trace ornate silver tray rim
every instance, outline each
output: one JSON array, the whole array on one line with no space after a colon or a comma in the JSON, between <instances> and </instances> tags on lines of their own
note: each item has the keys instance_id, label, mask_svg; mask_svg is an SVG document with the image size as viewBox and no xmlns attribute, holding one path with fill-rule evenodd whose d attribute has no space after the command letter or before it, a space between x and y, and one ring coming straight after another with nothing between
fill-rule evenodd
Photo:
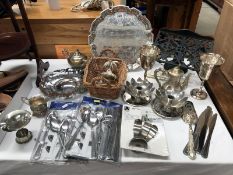
<instances>
[{"instance_id":1,"label":"ornate silver tray rim","mask_svg":"<svg viewBox=\"0 0 233 175\"><path fill-rule=\"evenodd\" d=\"M90 35L88 37L88 44L90 45L92 53L95 57L100 56L97 52L97 47L95 43L94 45L94 41L96 37L96 30L99 24L103 22L107 16L112 15L119 12L124 12L130 15L135 15L140 22L145 26L145 30L147 34L146 34L148 38L150 38L151 41L153 41L153 36L151 24L149 20L144 16L143 16L141 12L135 8L130 8L127 6L121 5L117 5L119 6L114 6L113 8L102 11L100 16L95 19L92 23L89 31ZM140 65L138 63L136 59L135 62L127 65L128 69L129 70L133 70L137 69Z\"/></svg>"}]
</instances>

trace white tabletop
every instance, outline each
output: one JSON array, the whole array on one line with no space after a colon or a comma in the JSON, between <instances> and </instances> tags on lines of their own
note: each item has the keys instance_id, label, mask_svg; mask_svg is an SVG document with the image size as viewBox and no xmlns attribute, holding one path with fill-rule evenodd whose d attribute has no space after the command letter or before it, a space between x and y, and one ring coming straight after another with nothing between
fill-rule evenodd
<instances>
[{"instance_id":1,"label":"white tabletop","mask_svg":"<svg viewBox=\"0 0 233 175\"><path fill-rule=\"evenodd\" d=\"M196 160L191 160L187 157L183 155L182 151L188 140L188 125L184 123L181 119L173 120L164 120L164 124L170 156L166 159L162 159L161 157L151 157L149 158L144 155L135 154L135 153L124 150L122 150L121 162L164 162L177 163L208 164L233 164L233 141L222 120L220 116L218 115L216 124L211 141L209 153L209 157L207 159L203 159L199 154ZM29 161L30 159L31 153L35 143L35 138L37 137L40 127L42 119L38 118L32 118L31 122L27 126L28 129L32 131L33 135L34 135L33 140L26 144L20 145L15 142L15 132L7 133L4 139L0 145L0 160L22 160ZM21 89L16 95L13 100L18 103L20 103L20 99L21 94L31 96L41 93L40 91L31 80L35 80L36 66L35 61L21 60L11 60L4 62L3 61L0 67L0 71L4 71L15 68L20 66L24 66L27 71L28 69L29 75L25 81L31 81L29 82L24 82L24 86L30 89ZM213 103L209 97L205 100L196 100L190 97L189 93L191 89L200 85L200 80L197 75L193 71L189 84L188 88L186 90L186 94L189 98L189 100L193 102L198 116L208 106L212 107L214 113L218 113ZM69 67L69 66L66 60L47 60L51 63L48 71L53 71L55 70ZM143 72L140 68L138 71L130 72L129 71L127 79L143 77ZM21 104L18 104L21 108L30 110L28 106ZM149 78L149 81L153 82L156 87L157 85L155 80ZM16 106L18 105L10 103L11 108L7 111L12 110L14 105ZM156 62L155 67L157 67L160 65ZM117 101L122 101L118 99Z\"/></svg>"}]
</instances>

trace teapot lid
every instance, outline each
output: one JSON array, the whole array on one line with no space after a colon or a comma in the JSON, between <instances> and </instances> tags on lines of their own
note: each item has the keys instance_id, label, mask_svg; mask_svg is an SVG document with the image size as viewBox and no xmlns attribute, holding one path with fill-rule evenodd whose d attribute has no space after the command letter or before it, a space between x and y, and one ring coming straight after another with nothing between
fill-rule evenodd
<instances>
[{"instance_id":1,"label":"teapot lid","mask_svg":"<svg viewBox=\"0 0 233 175\"><path fill-rule=\"evenodd\" d=\"M71 57L71 58L82 59L86 59L86 56L83 54L77 49L73 54Z\"/></svg>"},{"instance_id":2,"label":"teapot lid","mask_svg":"<svg viewBox=\"0 0 233 175\"><path fill-rule=\"evenodd\" d=\"M181 70L179 66L177 66L169 70L168 71L169 75L174 76L183 76L184 75L184 71L182 69Z\"/></svg>"}]
</instances>

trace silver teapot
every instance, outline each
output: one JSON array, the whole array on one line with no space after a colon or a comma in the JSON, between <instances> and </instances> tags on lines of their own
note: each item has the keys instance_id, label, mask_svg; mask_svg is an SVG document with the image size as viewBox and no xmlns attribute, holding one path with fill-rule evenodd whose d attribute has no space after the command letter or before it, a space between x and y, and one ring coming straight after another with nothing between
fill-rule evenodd
<instances>
[{"instance_id":1,"label":"silver teapot","mask_svg":"<svg viewBox=\"0 0 233 175\"><path fill-rule=\"evenodd\" d=\"M175 99L179 99L183 97L184 95L184 90L187 88L189 79L191 74L189 74L186 76L184 76L184 72L178 67L180 66L177 66L167 71L168 79L166 82L161 85L161 81L160 83L158 76L158 72L161 70L155 70L154 74L155 78L158 83L159 87L159 89L164 91L166 95L168 95L174 97Z\"/></svg>"},{"instance_id":2,"label":"silver teapot","mask_svg":"<svg viewBox=\"0 0 233 175\"><path fill-rule=\"evenodd\" d=\"M62 53L66 58L68 62L71 66L71 67L76 68L81 68L81 69L85 68L87 61L87 56L81 53L78 49L74 52L69 52L68 49L64 49L63 48Z\"/></svg>"}]
</instances>

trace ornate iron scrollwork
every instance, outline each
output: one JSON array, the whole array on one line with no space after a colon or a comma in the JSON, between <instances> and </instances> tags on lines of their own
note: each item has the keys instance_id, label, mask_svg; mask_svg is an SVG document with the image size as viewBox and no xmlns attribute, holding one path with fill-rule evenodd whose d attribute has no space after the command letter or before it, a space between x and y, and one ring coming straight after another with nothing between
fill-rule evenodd
<instances>
[{"instance_id":1,"label":"ornate iron scrollwork","mask_svg":"<svg viewBox=\"0 0 233 175\"><path fill-rule=\"evenodd\" d=\"M156 38L155 43L160 49L161 51L160 59L158 61L161 63L165 63L164 67L165 69L169 69L175 66L180 65L181 68L185 70L190 69L195 71L199 71L200 63L200 54L202 53L211 52L213 48L213 41L214 41L212 37L202 36L198 34L191 31L185 29L179 30L160 29L160 30Z\"/></svg>"}]
</instances>

